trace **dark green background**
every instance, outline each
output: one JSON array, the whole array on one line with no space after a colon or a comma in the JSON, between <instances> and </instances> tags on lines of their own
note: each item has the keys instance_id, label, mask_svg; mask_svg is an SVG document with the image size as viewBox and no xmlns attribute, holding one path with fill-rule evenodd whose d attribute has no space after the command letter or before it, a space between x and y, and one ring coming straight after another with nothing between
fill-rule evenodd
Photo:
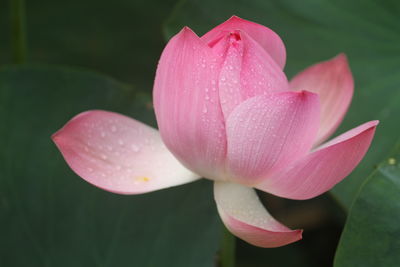
<instances>
[{"instance_id":1,"label":"dark green background","mask_svg":"<svg viewBox=\"0 0 400 267\"><path fill-rule=\"evenodd\" d=\"M69 119L79 112L93 108L109 109L134 117L155 126L154 114L150 106L152 85L157 61L167 39L186 24L201 34L235 14L271 27L280 35L286 44L288 55L286 71L289 77L313 63L330 58L344 51L348 56L356 84L354 101L338 134L368 120L380 119L373 146L359 167L343 182L333 190L334 201L328 194L309 201L291 201L260 194L272 214L289 226L305 229L303 240L285 247L274 249L259 249L238 240L237 266L331 266L342 228L345 224L335 259L335 266L398 266L400 262L400 217L400 176L398 152L400 113L400 2L393 0L359 0L355 1L335 0L247 0L127 1L58 1L27 1L28 66L10 66L12 60L8 1L0 2L0 184L0 266L216 266L221 226L213 200L211 182L204 181L138 196L118 196L92 187L70 171L49 137Z\"/></svg>"}]
</instances>

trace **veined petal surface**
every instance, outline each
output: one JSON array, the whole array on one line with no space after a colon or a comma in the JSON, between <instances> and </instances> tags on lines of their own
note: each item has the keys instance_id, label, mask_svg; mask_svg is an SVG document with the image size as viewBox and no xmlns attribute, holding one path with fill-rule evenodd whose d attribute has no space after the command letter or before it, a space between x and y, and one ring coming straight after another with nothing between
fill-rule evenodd
<instances>
[{"instance_id":1,"label":"veined petal surface","mask_svg":"<svg viewBox=\"0 0 400 267\"><path fill-rule=\"evenodd\" d=\"M211 48L207 45L193 32L186 27L170 40L162 54L157 70L153 94L155 111L160 132L164 142L170 150L185 166L204 177L213 178L220 172L226 156L226 136L225 125L219 99L218 88L219 62Z\"/></svg>"},{"instance_id":2,"label":"veined petal surface","mask_svg":"<svg viewBox=\"0 0 400 267\"><path fill-rule=\"evenodd\" d=\"M317 132L319 124L319 103L317 95L309 92L285 92L251 98L239 105L232 113L228 119L227 124L227 138L228 142L227 169L229 179L244 184L251 186L271 173L304 156L311 148Z\"/></svg>"},{"instance_id":3,"label":"veined petal surface","mask_svg":"<svg viewBox=\"0 0 400 267\"><path fill-rule=\"evenodd\" d=\"M168 150L163 143L158 131L140 122L120 114L105 111L95 110L82 113L74 117L61 129L51 137L61 152L71 169L88 182L107 191L123 194L139 194L182 184L197 180L199 176L186 169Z\"/></svg>"},{"instance_id":4,"label":"veined petal surface","mask_svg":"<svg viewBox=\"0 0 400 267\"><path fill-rule=\"evenodd\" d=\"M378 121L371 121L357 127L335 138L318 148L313 152L296 162L290 165L285 169L269 177L265 177L265 180L255 187L259 189L272 194L286 198L295 199L307 199L315 197L329 190L347 176L358 164L362 159L370 146Z\"/></svg>"},{"instance_id":5,"label":"veined petal surface","mask_svg":"<svg viewBox=\"0 0 400 267\"><path fill-rule=\"evenodd\" d=\"M316 146L329 138L338 127L346 113L350 105L354 89L354 83L351 71L348 64L345 54L341 54L330 60L313 65L295 76L290 82L290 88L295 91L304 90L310 91L316 93L320 96L321 106L321 123L315 144Z\"/></svg>"},{"instance_id":6,"label":"veined petal surface","mask_svg":"<svg viewBox=\"0 0 400 267\"><path fill-rule=\"evenodd\" d=\"M247 99L255 96L267 94L278 91L287 91L289 87L286 76L280 68L267 52L254 40L245 32L237 30L230 32L221 32L222 36L212 47L217 56L221 57L222 64L219 76L219 93L221 106L226 120L235 107Z\"/></svg>"}]
</instances>

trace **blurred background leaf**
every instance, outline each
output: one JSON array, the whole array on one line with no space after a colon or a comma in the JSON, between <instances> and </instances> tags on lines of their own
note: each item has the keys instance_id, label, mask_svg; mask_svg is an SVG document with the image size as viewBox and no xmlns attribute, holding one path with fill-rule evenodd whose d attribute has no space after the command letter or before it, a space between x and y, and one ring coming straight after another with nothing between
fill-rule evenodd
<instances>
[{"instance_id":1,"label":"blurred background leaf","mask_svg":"<svg viewBox=\"0 0 400 267\"><path fill-rule=\"evenodd\" d=\"M43 67L7 67L0 70L0 108L1 134L0 169L0 266L200 266L214 266L214 257L218 247L220 226L212 194L211 182L203 181L175 188L137 196L122 196L99 190L76 176L68 167L50 139L51 135L73 116L88 109L106 109L120 112L150 122L154 125L154 116L143 96L134 93L131 87L100 75L85 71L70 70L53 66Z\"/></svg>"},{"instance_id":2,"label":"blurred background leaf","mask_svg":"<svg viewBox=\"0 0 400 267\"><path fill-rule=\"evenodd\" d=\"M341 239L335 259L335 267L340 267L351 266L355 267L374 266L397 266L400 262L400 200L400 141L393 154L379 166L379 167L365 182L361 188L349 214L349 217Z\"/></svg>"},{"instance_id":3,"label":"blurred background leaf","mask_svg":"<svg viewBox=\"0 0 400 267\"><path fill-rule=\"evenodd\" d=\"M165 42L162 33L162 24L172 9L177 0L158 0L154 1L138 0L118 0L114 2L89 0L82 1L78 0L59 1L43 0L26 1L29 56L29 62L40 62L79 66L94 69L100 72L106 73L116 78L136 85L136 90L144 90L151 92L157 62ZM11 50L9 36L11 35L9 21L10 16L8 11L9 1L0 1L0 63L6 63L11 61Z\"/></svg>"}]
</instances>

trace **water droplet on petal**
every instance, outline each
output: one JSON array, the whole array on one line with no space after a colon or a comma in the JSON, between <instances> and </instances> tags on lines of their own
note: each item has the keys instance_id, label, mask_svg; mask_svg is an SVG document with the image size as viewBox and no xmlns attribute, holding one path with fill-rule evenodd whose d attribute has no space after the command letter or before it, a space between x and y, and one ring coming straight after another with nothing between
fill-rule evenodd
<instances>
[{"instance_id":1,"label":"water droplet on petal","mask_svg":"<svg viewBox=\"0 0 400 267\"><path fill-rule=\"evenodd\" d=\"M134 152L139 152L140 149L137 145L133 144L132 143L131 147Z\"/></svg>"}]
</instances>

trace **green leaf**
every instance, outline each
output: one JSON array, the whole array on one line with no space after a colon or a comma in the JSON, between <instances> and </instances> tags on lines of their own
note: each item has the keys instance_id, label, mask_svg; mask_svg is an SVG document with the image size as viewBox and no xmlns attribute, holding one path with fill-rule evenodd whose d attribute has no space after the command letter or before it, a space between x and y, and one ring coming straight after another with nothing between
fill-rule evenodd
<instances>
[{"instance_id":1,"label":"green leaf","mask_svg":"<svg viewBox=\"0 0 400 267\"><path fill-rule=\"evenodd\" d=\"M137 196L123 196L105 192L86 183L70 170L49 137L73 116L88 109L106 109L120 112L154 124L154 117L145 102L152 99L147 95L137 95L129 86L91 72L71 70L59 67L28 66L24 67L7 67L0 70L0 234L0 266L195 266L213 266L215 254L219 243L220 227L209 181L203 181Z\"/></svg>"},{"instance_id":2,"label":"green leaf","mask_svg":"<svg viewBox=\"0 0 400 267\"><path fill-rule=\"evenodd\" d=\"M361 188L356 200L353 204L335 256L335 267L350 266L354 267L375 266L397 266L400 262L400 200L400 142L394 154L382 163L376 171L369 177Z\"/></svg>"},{"instance_id":3,"label":"green leaf","mask_svg":"<svg viewBox=\"0 0 400 267\"><path fill-rule=\"evenodd\" d=\"M28 62L52 63L65 65L82 66L109 74L121 80L131 82L138 86L137 90L151 91L154 74L158 59L164 44L161 28L162 23L170 12L177 0L163 0L143 1L121 0L111 2L94 0L73 0L63 1L42 0L38 1L26 1L27 29L29 49ZM10 63L12 54L11 39L9 0L0 3L0 64Z\"/></svg>"},{"instance_id":4,"label":"green leaf","mask_svg":"<svg viewBox=\"0 0 400 267\"><path fill-rule=\"evenodd\" d=\"M334 188L333 193L345 206L349 207L354 196L365 179L373 171L373 167L378 163L389 153L399 136L398 119L400 112L400 33L400 25L398 19L400 8L400 2L393 0L374 1L376 0L355 1L339 0L335 1L325 0L305 0L301 1L293 0L238 0L234 1L226 0L219 1L207 0L182 0L169 19L164 31L168 37L177 32L182 26L187 25L191 27L200 35L235 14L242 17L265 25L276 31L282 38L286 45L288 58L285 70L289 77L314 63L331 58L341 52L345 52L348 56L355 79L355 93L351 107L342 125L335 135L344 132L366 121L377 119L381 121L369 153L353 173L340 184Z\"/></svg>"}]
</instances>

